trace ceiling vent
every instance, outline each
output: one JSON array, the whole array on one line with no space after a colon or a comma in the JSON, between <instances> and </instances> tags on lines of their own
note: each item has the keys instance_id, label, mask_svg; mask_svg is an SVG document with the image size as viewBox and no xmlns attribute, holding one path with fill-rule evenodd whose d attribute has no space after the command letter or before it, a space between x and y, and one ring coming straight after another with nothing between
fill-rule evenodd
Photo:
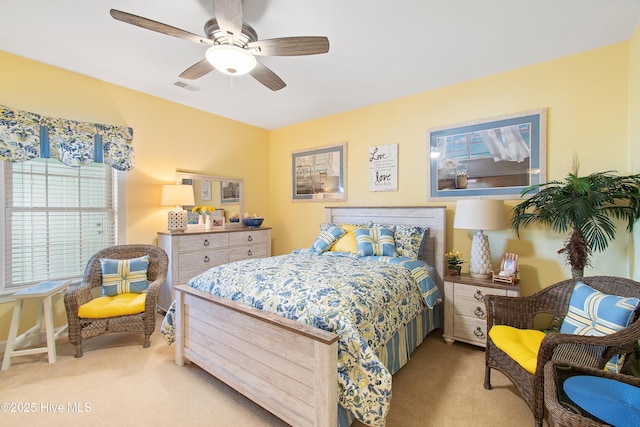
<instances>
[{"instance_id":1,"label":"ceiling vent","mask_svg":"<svg viewBox=\"0 0 640 427\"><path fill-rule=\"evenodd\" d=\"M196 92L200 90L200 88L196 86L188 84L188 83L179 80L172 83L176 86L193 92Z\"/></svg>"}]
</instances>

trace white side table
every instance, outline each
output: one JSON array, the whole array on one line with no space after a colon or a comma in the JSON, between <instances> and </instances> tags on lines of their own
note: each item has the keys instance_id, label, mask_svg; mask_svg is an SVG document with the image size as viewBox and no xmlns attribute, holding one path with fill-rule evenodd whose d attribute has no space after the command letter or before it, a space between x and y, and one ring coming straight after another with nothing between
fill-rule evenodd
<instances>
[{"instance_id":1,"label":"white side table","mask_svg":"<svg viewBox=\"0 0 640 427\"><path fill-rule=\"evenodd\" d=\"M25 355L47 352L49 363L56 363L56 355L55 340L59 334L66 330L67 325L54 330L52 303L52 297L67 290L70 280L57 281L44 282L13 294L16 299L2 366L3 371L9 369L11 362L11 357ZM38 313L35 326L30 329L19 336L17 334L23 302L28 299L40 299L42 306ZM28 337L35 333L39 332L42 326L42 318L44 312L44 317L47 341L47 347L42 347L18 350L14 349Z\"/></svg>"}]
</instances>

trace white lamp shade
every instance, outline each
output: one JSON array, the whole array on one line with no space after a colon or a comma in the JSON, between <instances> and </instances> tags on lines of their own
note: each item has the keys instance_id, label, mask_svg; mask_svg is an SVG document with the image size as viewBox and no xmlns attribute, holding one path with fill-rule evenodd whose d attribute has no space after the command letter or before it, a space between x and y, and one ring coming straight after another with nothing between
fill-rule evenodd
<instances>
[{"instance_id":1,"label":"white lamp shade","mask_svg":"<svg viewBox=\"0 0 640 427\"><path fill-rule=\"evenodd\" d=\"M161 205L166 206L185 206L194 205L195 203L193 188L191 185L162 185Z\"/></svg>"},{"instance_id":2,"label":"white lamp shade","mask_svg":"<svg viewBox=\"0 0 640 427\"><path fill-rule=\"evenodd\" d=\"M506 228L506 222L504 204L503 200L479 199L470 199L466 200L461 200L457 201L453 227L459 229L484 230L502 230Z\"/></svg>"}]
</instances>

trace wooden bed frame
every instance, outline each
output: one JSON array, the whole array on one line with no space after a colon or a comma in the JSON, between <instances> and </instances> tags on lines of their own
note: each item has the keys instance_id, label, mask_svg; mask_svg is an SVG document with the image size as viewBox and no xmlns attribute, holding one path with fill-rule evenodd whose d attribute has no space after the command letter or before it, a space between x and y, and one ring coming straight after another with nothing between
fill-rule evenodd
<instances>
[{"instance_id":1,"label":"wooden bed frame","mask_svg":"<svg viewBox=\"0 0 640 427\"><path fill-rule=\"evenodd\" d=\"M177 286L176 291L176 363L181 366L188 362L194 363L289 424L295 426L337 426L337 338L335 334L184 286ZM387 224L430 227L422 255L436 270L435 280L443 296L444 260L446 237L446 216L444 207L326 207L326 223L364 223L370 221Z\"/></svg>"}]
</instances>

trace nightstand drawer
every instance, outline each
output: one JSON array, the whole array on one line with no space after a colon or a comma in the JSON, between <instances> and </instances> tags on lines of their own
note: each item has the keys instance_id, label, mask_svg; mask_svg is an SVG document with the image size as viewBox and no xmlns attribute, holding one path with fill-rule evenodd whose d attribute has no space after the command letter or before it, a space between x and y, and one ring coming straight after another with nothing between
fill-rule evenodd
<instances>
[{"instance_id":1,"label":"nightstand drawer","mask_svg":"<svg viewBox=\"0 0 640 427\"><path fill-rule=\"evenodd\" d=\"M489 294L494 295L506 295L506 291L498 289L480 286L468 285L463 286L456 286L454 291L456 301L463 300L471 302L477 302L484 305L484 296Z\"/></svg>"},{"instance_id":2,"label":"nightstand drawer","mask_svg":"<svg viewBox=\"0 0 640 427\"><path fill-rule=\"evenodd\" d=\"M454 310L454 314L458 314L472 318L482 319L482 320L486 319L486 309L485 305L483 301L473 301L466 299L455 299L453 303Z\"/></svg>"},{"instance_id":3,"label":"nightstand drawer","mask_svg":"<svg viewBox=\"0 0 640 427\"><path fill-rule=\"evenodd\" d=\"M468 341L472 341L479 345L486 346L486 320L472 318L460 315L454 315L454 336L462 340Z\"/></svg>"}]
</instances>

